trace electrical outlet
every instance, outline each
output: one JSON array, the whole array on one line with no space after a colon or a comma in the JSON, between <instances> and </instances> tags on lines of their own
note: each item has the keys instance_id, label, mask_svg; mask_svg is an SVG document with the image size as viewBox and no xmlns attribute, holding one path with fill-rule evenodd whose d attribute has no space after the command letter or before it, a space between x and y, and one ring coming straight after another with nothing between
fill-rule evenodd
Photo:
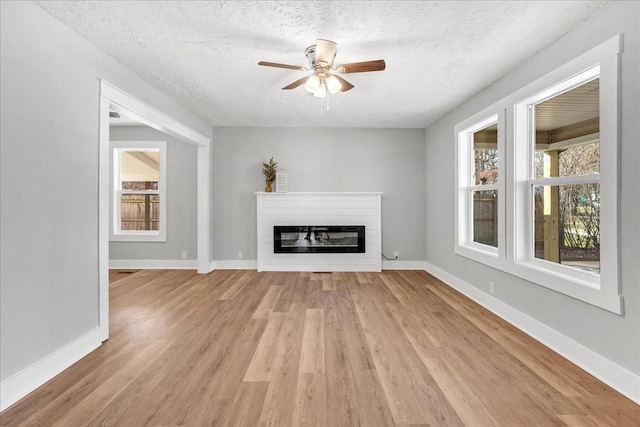
<instances>
[{"instance_id":1,"label":"electrical outlet","mask_svg":"<svg viewBox=\"0 0 640 427\"><path fill-rule=\"evenodd\" d=\"M237 251L237 259L243 259L243 251Z\"/></svg>"},{"instance_id":2,"label":"electrical outlet","mask_svg":"<svg viewBox=\"0 0 640 427\"><path fill-rule=\"evenodd\" d=\"M394 259L399 259L399 253L400 252L396 251L394 253Z\"/></svg>"},{"instance_id":3,"label":"electrical outlet","mask_svg":"<svg viewBox=\"0 0 640 427\"><path fill-rule=\"evenodd\" d=\"M489 291L491 295L494 295L495 291L495 288L494 283L495 282L491 281L489 283Z\"/></svg>"},{"instance_id":4,"label":"electrical outlet","mask_svg":"<svg viewBox=\"0 0 640 427\"><path fill-rule=\"evenodd\" d=\"M183 260L187 259L187 251L182 251L181 254L181 259Z\"/></svg>"}]
</instances>

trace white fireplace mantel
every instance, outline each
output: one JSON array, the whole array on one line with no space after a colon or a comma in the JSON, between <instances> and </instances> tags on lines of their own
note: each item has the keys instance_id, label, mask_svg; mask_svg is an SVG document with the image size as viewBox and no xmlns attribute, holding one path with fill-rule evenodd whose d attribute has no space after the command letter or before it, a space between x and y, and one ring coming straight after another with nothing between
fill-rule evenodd
<instances>
[{"instance_id":1,"label":"white fireplace mantel","mask_svg":"<svg viewBox=\"0 0 640 427\"><path fill-rule=\"evenodd\" d=\"M382 266L381 257L381 192L303 192L273 193L257 192L257 271L319 271L323 272L338 271L381 271ZM274 226L307 226L310 225L365 225L365 253L278 253L274 253Z\"/></svg>"}]
</instances>

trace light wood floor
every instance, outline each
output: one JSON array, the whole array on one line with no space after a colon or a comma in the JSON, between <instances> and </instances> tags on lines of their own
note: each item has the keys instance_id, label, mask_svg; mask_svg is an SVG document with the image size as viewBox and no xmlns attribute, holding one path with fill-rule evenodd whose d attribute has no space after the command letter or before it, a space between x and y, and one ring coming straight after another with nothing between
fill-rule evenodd
<instances>
[{"instance_id":1,"label":"light wood floor","mask_svg":"<svg viewBox=\"0 0 640 427\"><path fill-rule=\"evenodd\" d=\"M344 273L258 273L254 271L217 271L205 276L189 271L111 272L111 338L94 352L0 415L2 425L69 426L215 425L272 426L532 426L638 426L640 407L540 344L424 272Z\"/></svg>"}]
</instances>

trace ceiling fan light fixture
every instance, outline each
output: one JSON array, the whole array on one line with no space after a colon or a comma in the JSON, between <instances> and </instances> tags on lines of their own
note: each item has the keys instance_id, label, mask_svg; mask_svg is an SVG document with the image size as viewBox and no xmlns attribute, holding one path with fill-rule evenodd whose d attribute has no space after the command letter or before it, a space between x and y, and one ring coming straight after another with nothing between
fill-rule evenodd
<instances>
[{"instance_id":1,"label":"ceiling fan light fixture","mask_svg":"<svg viewBox=\"0 0 640 427\"><path fill-rule=\"evenodd\" d=\"M312 74L307 80L305 84L305 90L306 90L311 93L315 93L319 88L321 86L321 82L319 78L316 74Z\"/></svg>"},{"instance_id":2,"label":"ceiling fan light fixture","mask_svg":"<svg viewBox=\"0 0 640 427\"><path fill-rule=\"evenodd\" d=\"M326 84L327 88L331 94L333 94L341 90L342 89L342 85L340 81L333 75L330 75L326 80Z\"/></svg>"},{"instance_id":3,"label":"ceiling fan light fixture","mask_svg":"<svg viewBox=\"0 0 640 427\"><path fill-rule=\"evenodd\" d=\"M323 98L325 98L327 95L327 88L326 86L322 81L320 85L318 88L313 94L314 97Z\"/></svg>"},{"instance_id":4,"label":"ceiling fan light fixture","mask_svg":"<svg viewBox=\"0 0 640 427\"><path fill-rule=\"evenodd\" d=\"M258 65L270 67L313 72L312 76L304 76L281 88L285 90L289 90L304 86L305 90L318 98L325 98L330 94L334 94L338 92L346 92L354 88L353 84L343 78L339 74L362 73L385 70L386 66L385 61L381 59L349 63L344 63L340 65L334 65L338 45L332 41L324 39L317 39L315 44L308 47L305 52L309 63L309 67L262 61L258 62Z\"/></svg>"}]
</instances>

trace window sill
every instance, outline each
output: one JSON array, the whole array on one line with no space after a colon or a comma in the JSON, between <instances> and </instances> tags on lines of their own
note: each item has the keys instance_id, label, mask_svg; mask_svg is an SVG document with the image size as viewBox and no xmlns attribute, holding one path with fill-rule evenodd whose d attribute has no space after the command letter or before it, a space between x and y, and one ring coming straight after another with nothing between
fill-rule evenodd
<instances>
[{"instance_id":1,"label":"window sill","mask_svg":"<svg viewBox=\"0 0 640 427\"><path fill-rule=\"evenodd\" d=\"M512 262L486 251L471 247L457 245L454 252L459 255L520 278L527 281L611 312L619 315L623 315L623 297L616 292L612 293L601 289L597 275L581 271L574 272L570 270L566 273L553 271L544 267L546 262L536 260L524 262Z\"/></svg>"},{"instance_id":2,"label":"window sill","mask_svg":"<svg viewBox=\"0 0 640 427\"><path fill-rule=\"evenodd\" d=\"M136 232L134 233L120 233L111 235L109 241L112 242L166 242L166 236L162 233L152 232L148 233L142 232Z\"/></svg>"}]
</instances>

